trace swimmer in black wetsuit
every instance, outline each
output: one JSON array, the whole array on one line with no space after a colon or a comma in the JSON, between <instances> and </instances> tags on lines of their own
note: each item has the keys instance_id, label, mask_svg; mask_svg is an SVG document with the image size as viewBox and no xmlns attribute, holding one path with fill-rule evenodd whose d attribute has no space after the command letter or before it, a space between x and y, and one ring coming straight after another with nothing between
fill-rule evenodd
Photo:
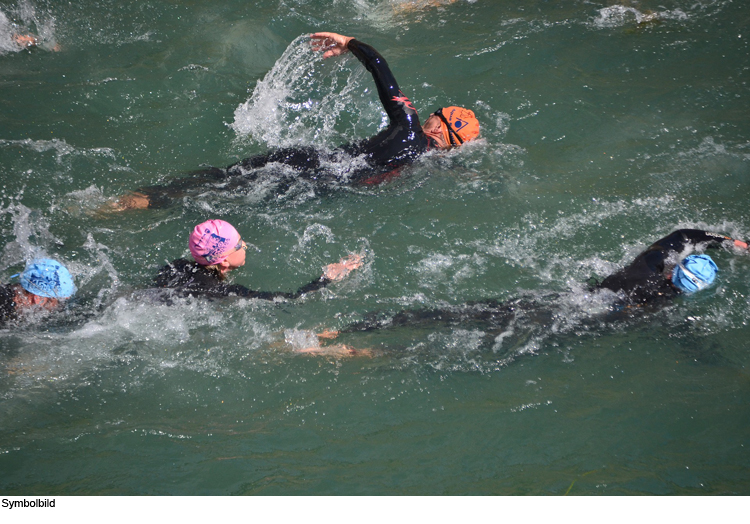
<instances>
[{"instance_id":1,"label":"swimmer in black wetsuit","mask_svg":"<svg viewBox=\"0 0 750 524\"><path fill-rule=\"evenodd\" d=\"M389 126L372 138L343 145L329 154L310 147L281 149L243 160L224 169L214 168L195 173L190 177L174 180L166 185L146 187L119 198L111 207L115 211L134 208L161 207L195 189L212 184L221 184L226 191L244 185L258 178L258 169L272 163L282 164L295 170L294 178L300 177L324 186L332 183L375 184L394 176L400 168L412 162L430 149L446 149L458 146L479 136L479 123L472 111L458 107L439 108L421 125L417 112L411 102L401 91L385 60L374 48L351 37L325 32L311 35L314 50L325 50L324 59L351 51L373 76L380 100L389 118ZM348 157L362 157L367 165L365 169L352 170L344 175L325 170L322 164Z\"/></svg>"},{"instance_id":2,"label":"swimmer in black wetsuit","mask_svg":"<svg viewBox=\"0 0 750 524\"><path fill-rule=\"evenodd\" d=\"M606 278L595 287L602 289L608 289L624 296L625 304L629 306L640 306L671 298L683 293L690 293L705 287L702 283L696 283L687 274L700 278L701 274L711 275L712 260L704 254L702 260L693 255L684 259L685 251L700 245L707 248L730 247L734 246L747 250L748 243L714 233L692 229L680 229L657 241L637 257L631 264ZM695 263L697 268L691 274L689 262ZM718 270L713 263L713 274Z\"/></svg>"},{"instance_id":3,"label":"swimmer in black wetsuit","mask_svg":"<svg viewBox=\"0 0 750 524\"><path fill-rule=\"evenodd\" d=\"M707 255L690 255L686 257L686 252L697 247L705 248L732 247L748 250L748 243L706 231L691 229L680 229L657 241L642 253L630 264L592 287L592 291L606 289L618 294L618 299L611 306L610 313L617 315L648 305L657 305L680 294L691 293L703 289L712 283L719 269ZM395 327L438 323L464 327L478 325L486 327L488 334L493 336L507 329L508 324L522 317L524 324L552 325L556 312L550 307L535 300L517 300L505 302L490 300L439 309L417 310L406 310L390 316L376 314L343 329L340 333L347 333ZM305 348L300 352L350 355L357 354L357 350L340 345ZM319 336L324 339L337 338L339 331L327 331Z\"/></svg>"},{"instance_id":4,"label":"swimmer in black wetsuit","mask_svg":"<svg viewBox=\"0 0 750 524\"><path fill-rule=\"evenodd\" d=\"M0 287L0 328L18 322L26 314L35 310L40 311L54 311L60 306L62 302L75 294L76 290L72 277L66 268L58 262L50 259L36 259L28 264L23 272L12 277L20 276L20 284L8 284Z\"/></svg>"},{"instance_id":5,"label":"swimmer in black wetsuit","mask_svg":"<svg viewBox=\"0 0 750 524\"><path fill-rule=\"evenodd\" d=\"M228 272L244 265L247 246L233 226L223 220L210 220L195 227L189 238L189 248L195 261L179 259L161 269L154 282L156 287L168 289L181 296L201 296L212 298L234 296L272 300L277 298L288 299L296 299L307 293L321 289L334 281L341 280L352 270L361 266L361 258L355 254L337 263L329 264L321 277L300 288L295 292L275 292L255 291L238 284L229 284L225 282Z\"/></svg>"}]
</instances>

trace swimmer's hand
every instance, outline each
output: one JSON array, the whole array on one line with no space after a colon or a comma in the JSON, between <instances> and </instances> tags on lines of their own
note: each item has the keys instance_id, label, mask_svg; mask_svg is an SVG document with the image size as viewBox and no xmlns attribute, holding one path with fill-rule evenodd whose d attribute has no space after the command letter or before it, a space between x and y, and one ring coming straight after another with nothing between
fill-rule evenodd
<instances>
[{"instance_id":1,"label":"swimmer's hand","mask_svg":"<svg viewBox=\"0 0 750 524\"><path fill-rule=\"evenodd\" d=\"M747 242L746 242L739 240L734 240L734 244L735 246L749 251L750 247Z\"/></svg>"},{"instance_id":2,"label":"swimmer's hand","mask_svg":"<svg viewBox=\"0 0 750 524\"><path fill-rule=\"evenodd\" d=\"M323 55L323 58L328 58L341 55L348 52L347 45L353 38L335 33L325 32L319 32L311 35L311 43L314 51L319 51L326 50Z\"/></svg>"},{"instance_id":3,"label":"swimmer's hand","mask_svg":"<svg viewBox=\"0 0 750 524\"><path fill-rule=\"evenodd\" d=\"M326 330L321 333L315 335L320 339L334 339L338 337L339 333L339 331L333 330Z\"/></svg>"},{"instance_id":4,"label":"swimmer's hand","mask_svg":"<svg viewBox=\"0 0 750 524\"><path fill-rule=\"evenodd\" d=\"M332 263L325 267L323 277L333 281L340 281L353 270L362 266L362 257L356 254L352 254L347 257L342 259L337 263Z\"/></svg>"}]
</instances>

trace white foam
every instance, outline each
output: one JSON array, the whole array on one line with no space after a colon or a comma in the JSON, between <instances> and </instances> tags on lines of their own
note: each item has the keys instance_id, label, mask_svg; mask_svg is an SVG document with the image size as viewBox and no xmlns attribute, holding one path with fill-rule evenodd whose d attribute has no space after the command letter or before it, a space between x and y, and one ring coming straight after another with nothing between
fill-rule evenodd
<instances>
[{"instance_id":1,"label":"white foam","mask_svg":"<svg viewBox=\"0 0 750 524\"><path fill-rule=\"evenodd\" d=\"M0 207L0 215L9 214L12 224L14 240L7 243L2 249L2 254L0 258L0 266L4 269L38 258L48 257L54 246L63 243L49 231L49 223L42 214L19 203L12 202L5 207Z\"/></svg>"},{"instance_id":2,"label":"white foam","mask_svg":"<svg viewBox=\"0 0 750 524\"><path fill-rule=\"evenodd\" d=\"M599 10L598 15L593 21L593 25L598 28L605 28L618 27L633 23L640 24L665 20L688 20L688 15L680 9L657 11L649 11L643 12L633 7L618 5L613 5Z\"/></svg>"},{"instance_id":3,"label":"white foam","mask_svg":"<svg viewBox=\"0 0 750 524\"><path fill-rule=\"evenodd\" d=\"M355 135L337 130L338 119L345 112L350 119L353 114L356 120L351 126L356 129L363 126L369 127L368 136L373 134L372 124L378 121L383 122L382 109L370 82L362 83L366 71L353 56L344 56L323 61L321 53L313 52L307 35L303 35L294 40L274 66L256 86L249 100L235 109L234 122L230 125L240 137L247 137L271 147L285 147L303 144L321 147L339 145Z\"/></svg>"}]
</instances>

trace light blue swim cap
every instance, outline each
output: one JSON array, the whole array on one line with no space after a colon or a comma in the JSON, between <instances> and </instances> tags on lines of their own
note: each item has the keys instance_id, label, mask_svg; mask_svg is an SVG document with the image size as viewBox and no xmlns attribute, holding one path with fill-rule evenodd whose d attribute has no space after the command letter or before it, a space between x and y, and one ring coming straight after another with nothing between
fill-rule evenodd
<instances>
[{"instance_id":1,"label":"light blue swim cap","mask_svg":"<svg viewBox=\"0 0 750 524\"><path fill-rule=\"evenodd\" d=\"M20 282L23 289L30 293L43 297L63 299L71 297L77 290L72 277L68 270L60 263L51 259L37 259L27 264L26 268L20 275Z\"/></svg>"},{"instance_id":2,"label":"light blue swim cap","mask_svg":"<svg viewBox=\"0 0 750 524\"><path fill-rule=\"evenodd\" d=\"M672 276L672 281L676 287L687 293L692 293L703 289L709 286L715 279L719 269L709 255L690 255L674 268Z\"/></svg>"}]
</instances>

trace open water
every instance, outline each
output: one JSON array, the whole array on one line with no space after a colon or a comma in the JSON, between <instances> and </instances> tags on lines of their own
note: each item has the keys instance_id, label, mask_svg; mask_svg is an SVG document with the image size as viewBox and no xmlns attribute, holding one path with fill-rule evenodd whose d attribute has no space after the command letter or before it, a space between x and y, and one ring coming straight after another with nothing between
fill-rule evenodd
<instances>
[{"instance_id":1,"label":"open water","mask_svg":"<svg viewBox=\"0 0 750 524\"><path fill-rule=\"evenodd\" d=\"M700 227L744 239L750 238L750 56L750 8L740 0L574 1L223 0L219 1L3 0L0 6L0 281L5 282L35 255L51 255L68 264L81 291L64 314L0 332L0 492L10 494L207 494L614 495L750 494L750 255L727 251L712 253L722 271L711 290L622 321L603 321L607 300L587 291L586 281L621 268L651 242L679 227ZM130 189L179 177L203 165L224 166L276 146L304 144L325 148L374 134L385 121L369 76L353 56L322 61L302 36L322 29L355 36L379 49L423 117L440 105L469 105L482 122L482 139L445 155L429 155L388 184L321 195L300 183L279 198L267 187L193 195L166 209L110 215L96 213L103 202ZM345 281L297 302L185 300L166 307L142 294L161 265L185 254L191 226L213 217L231 221L253 247L232 281L260 290L293 290L320 274L321 267L352 251L365 255L365 265ZM545 323L522 319L491 335L482 325L449 326L437 324L342 336L342 343L375 350L373 358L310 357L293 353L317 330L342 327L369 314L490 299L538 301L552 313ZM39 35L40 47L21 51L10 38L23 30Z\"/></svg>"}]
</instances>

